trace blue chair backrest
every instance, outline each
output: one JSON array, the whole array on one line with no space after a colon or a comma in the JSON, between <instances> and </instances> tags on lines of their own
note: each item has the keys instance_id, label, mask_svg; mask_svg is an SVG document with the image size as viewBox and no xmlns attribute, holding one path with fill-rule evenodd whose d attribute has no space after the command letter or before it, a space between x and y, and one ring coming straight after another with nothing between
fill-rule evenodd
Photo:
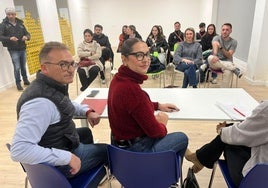
<instances>
[{"instance_id":1,"label":"blue chair backrest","mask_svg":"<svg viewBox=\"0 0 268 188\"><path fill-rule=\"evenodd\" d=\"M100 182L104 177L106 174L106 170L103 164L96 167L91 170L78 175L68 180L56 167L50 165L45 163L32 165L21 163L24 168L27 174L27 176L32 187L33 188L86 188L90 188L97 187Z\"/></svg>"},{"instance_id":2,"label":"blue chair backrest","mask_svg":"<svg viewBox=\"0 0 268 188\"><path fill-rule=\"evenodd\" d=\"M258 164L254 167L253 167L243 179L239 187L240 188L254 188L252 187L261 188L267 188L268 186L268 164Z\"/></svg>"},{"instance_id":3,"label":"blue chair backrest","mask_svg":"<svg viewBox=\"0 0 268 188\"><path fill-rule=\"evenodd\" d=\"M106 174L106 170L104 166L105 165L99 165L96 167L86 172L80 174L68 180L57 168L51 165L45 163L32 165L21 163L21 165L23 169L26 173L32 188L61 188L59 187L66 188L93 188L97 187ZM6 145L9 151L11 146L8 142ZM24 186L27 187L27 184Z\"/></svg>"},{"instance_id":4,"label":"blue chair backrest","mask_svg":"<svg viewBox=\"0 0 268 188\"><path fill-rule=\"evenodd\" d=\"M25 164L21 163L24 168L27 174L27 176L32 187L35 188L46 188L50 187L52 188L61 187L68 188L72 188L72 187L64 175L54 167L50 165L46 164L37 164L33 165Z\"/></svg>"},{"instance_id":5,"label":"blue chair backrest","mask_svg":"<svg viewBox=\"0 0 268 188\"><path fill-rule=\"evenodd\" d=\"M180 175L180 161L174 151L154 152L147 153L145 152L134 152L126 150L110 145L108 145L108 149L109 165L111 174L115 176L120 183L126 188L150 187L159 188L163 188L168 187L173 184L178 182Z\"/></svg>"}]
</instances>

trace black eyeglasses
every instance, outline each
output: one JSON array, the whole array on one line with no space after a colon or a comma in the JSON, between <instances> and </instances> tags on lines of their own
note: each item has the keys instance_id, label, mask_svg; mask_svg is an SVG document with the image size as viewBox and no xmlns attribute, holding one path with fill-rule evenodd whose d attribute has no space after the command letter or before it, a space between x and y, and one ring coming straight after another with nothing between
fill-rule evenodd
<instances>
[{"instance_id":1,"label":"black eyeglasses","mask_svg":"<svg viewBox=\"0 0 268 188\"><path fill-rule=\"evenodd\" d=\"M145 56L150 59L151 57L151 56L150 52L145 53L141 52L134 52L132 53L127 54L130 55L135 55L138 61L143 61Z\"/></svg>"},{"instance_id":2,"label":"black eyeglasses","mask_svg":"<svg viewBox=\"0 0 268 188\"><path fill-rule=\"evenodd\" d=\"M77 68L78 66L78 64L73 61L71 63L67 61L59 61L61 62L54 64L56 63L46 62L43 64L47 64L56 65L60 66L63 71L65 71L69 70L70 66L74 67L72 68Z\"/></svg>"}]
</instances>

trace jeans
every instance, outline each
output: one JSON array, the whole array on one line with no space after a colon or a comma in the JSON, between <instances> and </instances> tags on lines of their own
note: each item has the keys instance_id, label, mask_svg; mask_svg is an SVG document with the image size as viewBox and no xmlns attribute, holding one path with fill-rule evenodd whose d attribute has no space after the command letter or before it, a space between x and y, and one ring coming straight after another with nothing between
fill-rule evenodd
<instances>
[{"instance_id":1,"label":"jeans","mask_svg":"<svg viewBox=\"0 0 268 188\"><path fill-rule=\"evenodd\" d=\"M16 51L10 50L9 51L12 61L14 68L14 73L16 84L17 85L19 85L21 81L20 76L20 72L21 74L24 82L28 80L27 76L26 67L26 54L25 50L20 51Z\"/></svg>"},{"instance_id":2,"label":"jeans","mask_svg":"<svg viewBox=\"0 0 268 188\"><path fill-rule=\"evenodd\" d=\"M188 84L191 86L196 87L197 85L196 68L197 68L195 64L187 64L183 62L182 62L177 65L176 64L176 69L182 72L184 72L184 75L182 88L187 88Z\"/></svg>"},{"instance_id":3,"label":"jeans","mask_svg":"<svg viewBox=\"0 0 268 188\"><path fill-rule=\"evenodd\" d=\"M168 134L165 137L156 139L154 138L145 137L141 140L133 144L131 147L125 149L138 152L158 152L171 150L175 151L177 155L181 157L181 159L183 159L186 149L188 145L188 138L184 133L180 132L176 132Z\"/></svg>"},{"instance_id":4,"label":"jeans","mask_svg":"<svg viewBox=\"0 0 268 188\"><path fill-rule=\"evenodd\" d=\"M70 165L60 166L56 167L68 178L71 178L82 173L91 169L101 164L106 164L108 163L107 148L107 144L84 144L80 143L79 145L72 153L79 157L81 161L81 166L80 170L77 174L73 175L70 172Z\"/></svg>"}]
</instances>

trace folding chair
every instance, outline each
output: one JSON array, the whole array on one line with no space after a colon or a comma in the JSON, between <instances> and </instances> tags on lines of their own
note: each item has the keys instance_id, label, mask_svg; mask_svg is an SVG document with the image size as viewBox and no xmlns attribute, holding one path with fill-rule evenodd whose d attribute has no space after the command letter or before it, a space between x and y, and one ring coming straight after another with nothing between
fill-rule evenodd
<instances>
[{"instance_id":1,"label":"folding chair","mask_svg":"<svg viewBox=\"0 0 268 188\"><path fill-rule=\"evenodd\" d=\"M208 67L207 74L204 87L209 87L211 78L212 78L212 73L214 73L218 75L221 74L223 79L223 71L219 70L216 70L209 68ZM239 87L238 86L238 78L235 74L235 88ZM231 84L230 86L232 89L233 85L234 74L231 74Z\"/></svg>"}]
</instances>

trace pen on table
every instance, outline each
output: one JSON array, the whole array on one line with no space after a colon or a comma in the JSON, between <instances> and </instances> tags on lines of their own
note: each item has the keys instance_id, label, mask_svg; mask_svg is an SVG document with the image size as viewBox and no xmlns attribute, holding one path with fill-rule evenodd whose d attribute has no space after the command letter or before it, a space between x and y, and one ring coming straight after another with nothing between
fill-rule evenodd
<instances>
[{"instance_id":1,"label":"pen on table","mask_svg":"<svg viewBox=\"0 0 268 188\"><path fill-rule=\"evenodd\" d=\"M244 114L237 109L235 108L233 108L234 110L244 117L246 117Z\"/></svg>"}]
</instances>

